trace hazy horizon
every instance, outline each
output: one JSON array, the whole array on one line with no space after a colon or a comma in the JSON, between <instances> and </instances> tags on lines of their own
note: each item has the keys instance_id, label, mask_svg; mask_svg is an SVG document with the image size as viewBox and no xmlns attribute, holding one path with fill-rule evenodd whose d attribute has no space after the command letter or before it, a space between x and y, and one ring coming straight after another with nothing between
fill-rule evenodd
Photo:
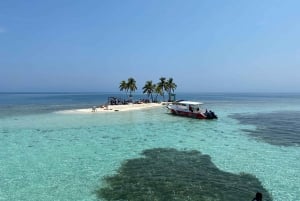
<instances>
[{"instance_id":1,"label":"hazy horizon","mask_svg":"<svg viewBox=\"0 0 300 201\"><path fill-rule=\"evenodd\" d=\"M61 1L12 1L0 2L0 92L118 92L120 82L131 77L136 78L139 94L146 81L151 80L156 84L160 77L173 78L178 87L176 92L225 93L300 93L300 26L299 1L293 0L283 1L201 1L193 0L185 2L177 0L171 1L90 1L86 2L65 0Z\"/></svg>"}]
</instances>

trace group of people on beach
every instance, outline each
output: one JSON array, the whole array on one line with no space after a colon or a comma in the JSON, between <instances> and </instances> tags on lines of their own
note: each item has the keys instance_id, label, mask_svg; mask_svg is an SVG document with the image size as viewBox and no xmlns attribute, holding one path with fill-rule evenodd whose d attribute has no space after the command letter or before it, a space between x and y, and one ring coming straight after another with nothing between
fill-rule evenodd
<instances>
[{"instance_id":1,"label":"group of people on beach","mask_svg":"<svg viewBox=\"0 0 300 201\"><path fill-rule=\"evenodd\" d=\"M148 99L140 99L136 101L134 101L131 99L127 100L115 97L109 97L108 100L107 104L110 105L125 105L129 103L139 104L144 103L150 103L150 100Z\"/></svg>"}]
</instances>

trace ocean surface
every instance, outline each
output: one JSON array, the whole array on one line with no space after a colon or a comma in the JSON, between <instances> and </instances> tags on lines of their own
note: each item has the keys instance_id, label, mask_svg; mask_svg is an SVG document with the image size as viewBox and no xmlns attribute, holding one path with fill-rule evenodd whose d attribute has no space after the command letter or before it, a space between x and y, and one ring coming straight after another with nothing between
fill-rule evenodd
<instances>
[{"instance_id":1,"label":"ocean surface","mask_svg":"<svg viewBox=\"0 0 300 201\"><path fill-rule=\"evenodd\" d=\"M201 188L212 181L217 187L210 186L205 200L216 200L222 194L224 200L236 200L225 195L246 194L244 200L251 200L257 191L263 191L267 200L282 201L300 201L300 94L201 93L197 94L183 93L177 94L177 99L200 101L205 103L203 107L214 111L218 116L218 120L199 120L169 115L165 107L125 112L71 114L60 111L78 108L86 108L105 103L109 96L123 97L121 94L105 93L0 93L0 200L10 201L91 200L172 200L191 200L200 194ZM159 178L153 180L152 187L146 182L154 178ZM141 95L135 95L136 99L146 97ZM168 195L172 186L172 194L168 197L162 197ZM137 185L143 184L143 190ZM155 186L160 186L154 193Z\"/></svg>"}]
</instances>

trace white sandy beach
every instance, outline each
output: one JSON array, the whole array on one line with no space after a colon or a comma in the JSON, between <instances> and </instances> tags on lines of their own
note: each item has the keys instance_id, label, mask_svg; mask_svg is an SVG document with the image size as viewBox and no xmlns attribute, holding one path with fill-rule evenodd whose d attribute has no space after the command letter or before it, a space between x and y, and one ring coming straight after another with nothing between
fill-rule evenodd
<instances>
[{"instance_id":1,"label":"white sandy beach","mask_svg":"<svg viewBox=\"0 0 300 201\"><path fill-rule=\"evenodd\" d=\"M93 108L77 109L69 110L59 111L59 113L66 113L70 114L75 113L81 114L79 113L98 113L115 112L130 111L135 110L148 109L158 107L162 107L162 106L167 103L140 103L142 104L137 104L119 105L110 105L102 107L96 107L96 109L94 111Z\"/></svg>"}]
</instances>

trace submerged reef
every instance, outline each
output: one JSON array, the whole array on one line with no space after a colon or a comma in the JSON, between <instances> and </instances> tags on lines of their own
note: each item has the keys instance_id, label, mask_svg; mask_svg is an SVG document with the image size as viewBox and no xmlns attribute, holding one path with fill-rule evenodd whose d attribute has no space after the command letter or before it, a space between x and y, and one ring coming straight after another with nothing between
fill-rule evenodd
<instances>
[{"instance_id":1,"label":"submerged reef","mask_svg":"<svg viewBox=\"0 0 300 201\"><path fill-rule=\"evenodd\" d=\"M120 200L139 201L144 200L155 201L165 201L176 200L181 201L185 200L202 201L251 201L257 191L262 192L264 201L271 201L272 199L270 195L257 178L249 174L242 173L240 174L233 174L220 170L212 163L209 155L204 155L197 151L179 151L175 149L156 148L143 151L144 157L134 159L126 160L115 175L105 177L103 186L96 191L98 198L111 201Z\"/></svg>"},{"instance_id":2,"label":"submerged reef","mask_svg":"<svg viewBox=\"0 0 300 201\"><path fill-rule=\"evenodd\" d=\"M257 128L254 130L243 130L249 135L256 138L258 140L260 140L270 144L282 146L300 146L300 111L284 111L282 112L261 113L253 114L234 114L229 117L236 119L242 124L254 125Z\"/></svg>"}]
</instances>

